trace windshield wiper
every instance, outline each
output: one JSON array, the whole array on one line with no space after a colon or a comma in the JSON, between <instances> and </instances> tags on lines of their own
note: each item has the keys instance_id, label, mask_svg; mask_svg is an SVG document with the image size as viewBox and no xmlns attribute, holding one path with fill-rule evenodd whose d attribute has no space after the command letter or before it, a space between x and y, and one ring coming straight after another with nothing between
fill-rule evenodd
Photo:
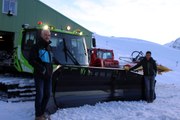
<instances>
[{"instance_id":1,"label":"windshield wiper","mask_svg":"<svg viewBox=\"0 0 180 120\"><path fill-rule=\"evenodd\" d=\"M72 62L76 65L80 65L78 61L77 60L69 50L67 47L65 40L66 39L63 39L64 48L65 58L67 63L68 58L67 60L67 56L68 57L70 58Z\"/></svg>"}]
</instances>

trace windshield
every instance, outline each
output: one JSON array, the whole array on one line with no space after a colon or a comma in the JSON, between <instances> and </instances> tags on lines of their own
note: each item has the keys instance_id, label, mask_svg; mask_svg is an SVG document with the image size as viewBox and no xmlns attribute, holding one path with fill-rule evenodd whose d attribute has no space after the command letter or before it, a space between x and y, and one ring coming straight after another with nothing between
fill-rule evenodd
<instances>
[{"instance_id":1,"label":"windshield","mask_svg":"<svg viewBox=\"0 0 180 120\"><path fill-rule=\"evenodd\" d=\"M65 34L52 32L51 35L51 41L52 41L51 45L53 53L53 55L55 62L58 62L58 64L69 65L88 65L88 59L86 46L84 37L82 36L78 36L69 34Z\"/></svg>"},{"instance_id":2,"label":"windshield","mask_svg":"<svg viewBox=\"0 0 180 120\"><path fill-rule=\"evenodd\" d=\"M98 50L97 53L97 57L103 59L112 59L113 56L111 52Z\"/></svg>"}]
</instances>

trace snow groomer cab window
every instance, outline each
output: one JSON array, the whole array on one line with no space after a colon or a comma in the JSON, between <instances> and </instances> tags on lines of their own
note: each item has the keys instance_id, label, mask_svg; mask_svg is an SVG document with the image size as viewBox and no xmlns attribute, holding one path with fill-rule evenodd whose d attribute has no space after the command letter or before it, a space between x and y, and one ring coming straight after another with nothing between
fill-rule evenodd
<instances>
[{"instance_id":1,"label":"snow groomer cab window","mask_svg":"<svg viewBox=\"0 0 180 120\"><path fill-rule=\"evenodd\" d=\"M31 31L27 30L29 31L24 31L22 35L23 35L22 38L22 48L23 54L26 59L28 59L29 55L29 53L33 45L36 44L37 38L37 31L31 30L33 31Z\"/></svg>"}]
</instances>

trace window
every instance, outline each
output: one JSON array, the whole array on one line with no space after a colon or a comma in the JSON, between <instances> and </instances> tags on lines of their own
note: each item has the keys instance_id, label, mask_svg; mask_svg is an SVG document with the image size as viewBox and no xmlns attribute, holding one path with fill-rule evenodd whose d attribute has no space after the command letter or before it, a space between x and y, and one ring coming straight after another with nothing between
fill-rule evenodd
<instances>
[{"instance_id":1,"label":"window","mask_svg":"<svg viewBox=\"0 0 180 120\"><path fill-rule=\"evenodd\" d=\"M51 32L51 40L50 38L51 42L51 45L50 43L51 47L52 47L56 48L59 44L63 42L63 40L60 36L60 34L53 32Z\"/></svg>"},{"instance_id":2,"label":"window","mask_svg":"<svg viewBox=\"0 0 180 120\"><path fill-rule=\"evenodd\" d=\"M23 42L24 43L23 46L24 50L30 50L32 46L36 43L36 31L31 31L27 32L23 35L26 35L22 37L24 37Z\"/></svg>"},{"instance_id":3,"label":"window","mask_svg":"<svg viewBox=\"0 0 180 120\"><path fill-rule=\"evenodd\" d=\"M113 56L111 52L108 52L99 50L97 53L97 57L103 59L112 59Z\"/></svg>"},{"instance_id":4,"label":"window","mask_svg":"<svg viewBox=\"0 0 180 120\"><path fill-rule=\"evenodd\" d=\"M18 15L17 14L17 0L3 0L3 2L2 6L3 4L2 8L2 12L6 14Z\"/></svg>"},{"instance_id":5,"label":"window","mask_svg":"<svg viewBox=\"0 0 180 120\"><path fill-rule=\"evenodd\" d=\"M25 31L27 32L23 32L23 36L21 37L23 37L22 41L23 39L22 44L22 51L23 55L27 60L29 57L29 52L32 47L36 42L37 35L37 31Z\"/></svg>"},{"instance_id":6,"label":"window","mask_svg":"<svg viewBox=\"0 0 180 120\"><path fill-rule=\"evenodd\" d=\"M104 52L103 57L103 59L112 59L112 53L110 52Z\"/></svg>"},{"instance_id":7,"label":"window","mask_svg":"<svg viewBox=\"0 0 180 120\"><path fill-rule=\"evenodd\" d=\"M64 34L64 33L58 36L58 33L56 37L54 36L53 38L53 32L51 32L51 38L52 44L51 42L52 50L54 57L55 61L59 62L60 64L73 65L77 62L82 65L87 65L88 63L87 54L86 54L87 52L85 48L85 45L84 38L80 36L77 36L68 34ZM58 47L55 47L56 46Z\"/></svg>"}]
</instances>

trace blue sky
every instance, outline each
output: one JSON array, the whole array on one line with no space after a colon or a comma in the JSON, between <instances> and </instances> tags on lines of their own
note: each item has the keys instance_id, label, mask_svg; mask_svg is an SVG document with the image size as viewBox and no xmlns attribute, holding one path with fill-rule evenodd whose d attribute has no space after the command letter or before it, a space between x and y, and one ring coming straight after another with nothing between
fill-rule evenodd
<instances>
[{"instance_id":1,"label":"blue sky","mask_svg":"<svg viewBox=\"0 0 180 120\"><path fill-rule=\"evenodd\" d=\"M40 0L50 6L64 15L70 18L81 25L98 34L106 36L125 37L137 38L155 42L160 44L164 44L171 41L176 39L176 38L180 37L180 17L179 13L180 9L180 0Z\"/></svg>"}]
</instances>

